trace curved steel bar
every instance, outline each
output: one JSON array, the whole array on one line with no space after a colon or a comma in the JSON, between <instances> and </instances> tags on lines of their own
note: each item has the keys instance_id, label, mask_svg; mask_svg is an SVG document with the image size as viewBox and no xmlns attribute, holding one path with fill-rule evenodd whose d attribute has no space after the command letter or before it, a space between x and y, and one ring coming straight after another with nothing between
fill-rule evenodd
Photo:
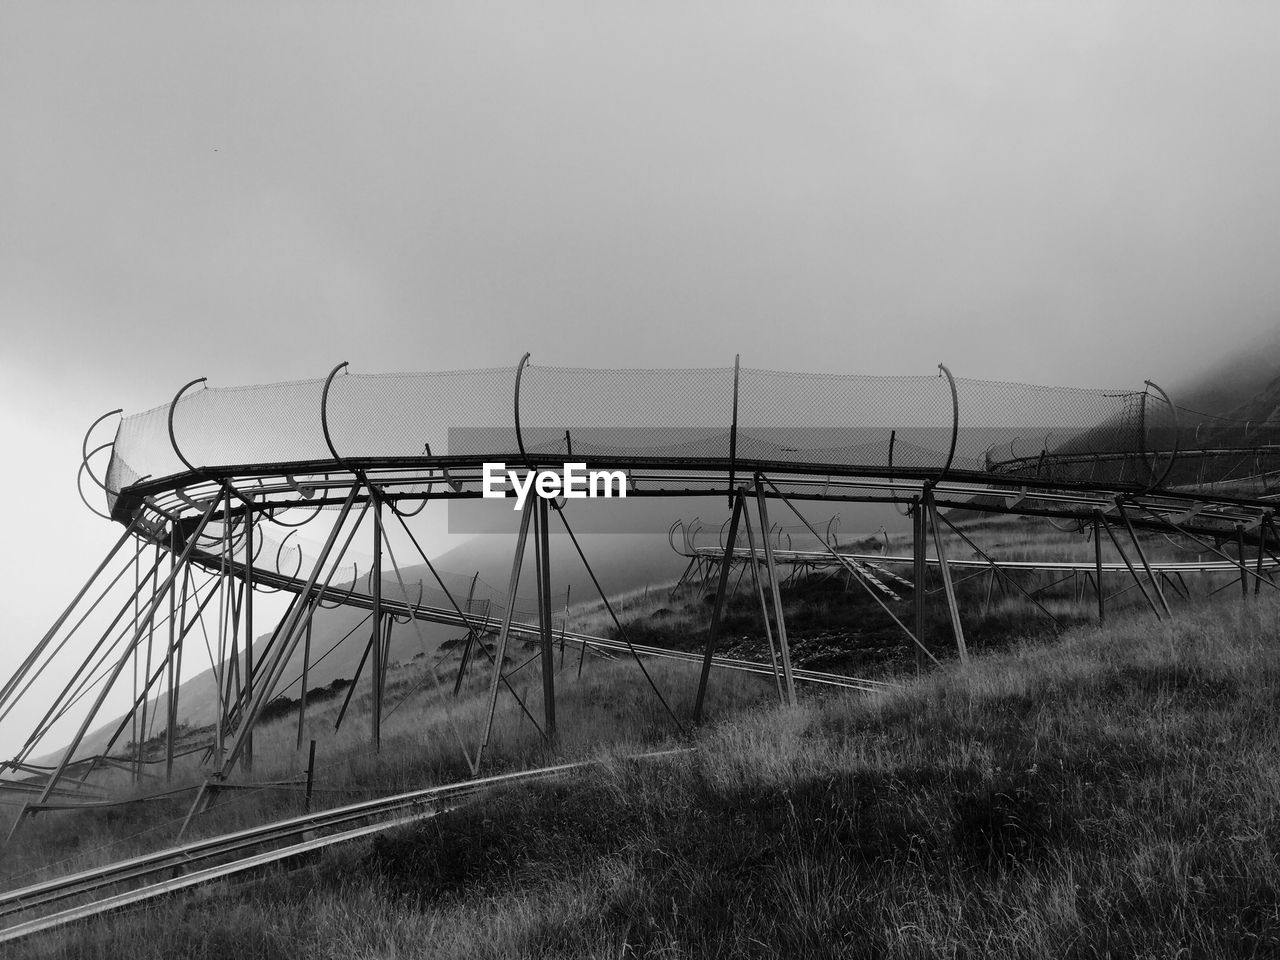
<instances>
[{"instance_id":1,"label":"curved steel bar","mask_svg":"<svg viewBox=\"0 0 1280 960\"><path fill-rule=\"evenodd\" d=\"M727 529L733 518L729 517L720 525L718 537L720 550L724 550L726 539Z\"/></svg>"},{"instance_id":2,"label":"curved steel bar","mask_svg":"<svg viewBox=\"0 0 1280 960\"><path fill-rule=\"evenodd\" d=\"M340 463L345 463L333 444L329 428L327 412L329 394L332 383L338 372L350 365L346 360L334 367L327 378L322 391L321 406L321 422L324 440L334 460Z\"/></svg>"},{"instance_id":3,"label":"curved steel bar","mask_svg":"<svg viewBox=\"0 0 1280 960\"><path fill-rule=\"evenodd\" d=\"M408 511L401 510L398 506L396 501L392 500L383 500L386 504L395 515L405 519L414 517L421 513L429 502L431 498L428 494L423 497L421 503L416 510Z\"/></svg>"},{"instance_id":4,"label":"curved steel bar","mask_svg":"<svg viewBox=\"0 0 1280 960\"><path fill-rule=\"evenodd\" d=\"M358 562L353 561L353 574L351 582L352 587L344 591L345 596L331 604L326 604L323 599L324 594L338 592L332 588L328 588L317 597L317 604L320 608L331 610L343 606L350 600L358 595L368 598L369 594L357 594L354 588L359 579ZM372 570L370 570L370 579L372 576Z\"/></svg>"},{"instance_id":5,"label":"curved steel bar","mask_svg":"<svg viewBox=\"0 0 1280 960\"><path fill-rule=\"evenodd\" d=\"M414 618L412 609L403 614L393 613L391 615L393 620L398 624L402 625L408 623ZM421 607L424 594L424 582L420 578L418 582L419 590L418 597L414 605L415 609Z\"/></svg>"},{"instance_id":6,"label":"curved steel bar","mask_svg":"<svg viewBox=\"0 0 1280 960\"><path fill-rule=\"evenodd\" d=\"M206 383L208 378L201 377L190 381L179 390L171 402L168 410L167 419L168 434L172 448L180 461L193 473L199 473L198 469L185 457L177 443L174 428L174 411L177 403L186 391L197 384Z\"/></svg>"},{"instance_id":7,"label":"curved steel bar","mask_svg":"<svg viewBox=\"0 0 1280 960\"><path fill-rule=\"evenodd\" d=\"M323 504L317 504L312 513L303 520L296 523L290 523L280 520L273 511L269 517L271 523L283 527L295 529L303 526L315 519L319 514L323 508ZM297 505L290 504L283 507L284 512L291 510L298 509ZM272 511L279 508L273 507L267 508Z\"/></svg>"},{"instance_id":8,"label":"curved steel bar","mask_svg":"<svg viewBox=\"0 0 1280 960\"><path fill-rule=\"evenodd\" d=\"M839 542L835 531L839 527L840 514L835 514L829 520L826 526L825 537L825 542L829 545L836 546Z\"/></svg>"},{"instance_id":9,"label":"curved steel bar","mask_svg":"<svg viewBox=\"0 0 1280 960\"><path fill-rule=\"evenodd\" d=\"M100 517L109 521L112 519L109 515L100 511L93 506L86 497L83 491L82 482L83 475L87 472L92 478L92 472L88 469L87 462L82 462L77 474L77 478L76 483L77 491L83 503L91 512Z\"/></svg>"},{"instance_id":10,"label":"curved steel bar","mask_svg":"<svg viewBox=\"0 0 1280 960\"><path fill-rule=\"evenodd\" d=\"M293 574L285 574L280 568L281 557L283 549L289 539L295 535L296 531L291 531L277 546L275 561L275 565L277 574L288 579L296 580L301 570L303 557L301 547L295 544L295 547L298 551L298 561L295 570Z\"/></svg>"},{"instance_id":11,"label":"curved steel bar","mask_svg":"<svg viewBox=\"0 0 1280 960\"><path fill-rule=\"evenodd\" d=\"M110 441L100 445L89 451L82 461L82 465L95 484L105 492L110 493L112 492L94 473L92 469L89 465L89 458L104 450L114 446L114 441Z\"/></svg>"},{"instance_id":12,"label":"curved steel bar","mask_svg":"<svg viewBox=\"0 0 1280 960\"><path fill-rule=\"evenodd\" d=\"M958 440L959 415L958 406L958 393L955 380L948 368L943 364L938 364L941 375L945 375L949 383L953 402L953 428L947 460L936 479L940 481L946 477L952 465Z\"/></svg>"},{"instance_id":13,"label":"curved steel bar","mask_svg":"<svg viewBox=\"0 0 1280 960\"><path fill-rule=\"evenodd\" d=\"M1164 484L1178 457L1179 449L1179 436L1177 408L1165 390L1152 381L1148 380L1144 384L1160 393L1170 410L1173 418L1173 425L1172 429L1173 445L1169 455L1169 460L1159 478L1155 480L1147 489L1148 492Z\"/></svg>"},{"instance_id":14,"label":"curved steel bar","mask_svg":"<svg viewBox=\"0 0 1280 960\"><path fill-rule=\"evenodd\" d=\"M675 532L680 527L683 533L683 521L678 519L669 527L667 537L668 535L668 542L673 552L678 553L682 552L675 546L674 538Z\"/></svg>"},{"instance_id":15,"label":"curved steel bar","mask_svg":"<svg viewBox=\"0 0 1280 960\"><path fill-rule=\"evenodd\" d=\"M518 449L528 468L532 470L533 466L524 446L522 434L520 415L520 395L523 372L532 354L526 352L519 362L516 373L514 388L514 424Z\"/></svg>"},{"instance_id":16,"label":"curved steel bar","mask_svg":"<svg viewBox=\"0 0 1280 960\"><path fill-rule=\"evenodd\" d=\"M82 462L87 464L90 458L99 451L114 445L114 440L98 446L92 451L88 451L89 438L98 425L112 416L123 413L122 409L115 409L104 414L97 418L87 429L82 440ZM104 491L109 492L104 483L97 478L90 467L89 472L91 478Z\"/></svg>"}]
</instances>

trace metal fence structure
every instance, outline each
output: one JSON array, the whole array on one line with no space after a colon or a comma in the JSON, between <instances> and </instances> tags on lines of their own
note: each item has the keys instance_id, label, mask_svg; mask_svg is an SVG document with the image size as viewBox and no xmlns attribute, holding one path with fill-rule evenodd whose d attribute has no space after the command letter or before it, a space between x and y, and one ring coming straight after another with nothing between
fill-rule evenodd
<instances>
[{"instance_id":1,"label":"metal fence structure","mask_svg":"<svg viewBox=\"0 0 1280 960\"><path fill-rule=\"evenodd\" d=\"M534 366L526 355L513 368L376 375L351 374L342 363L323 379L235 388L190 381L167 404L121 418L111 441L95 442L116 410L93 423L84 439L80 490L89 508L125 527L117 545L0 691L0 723L46 671L71 675L7 769L21 775L35 811L68 789L68 766L106 761L75 754L114 686L145 652L148 670L115 742L146 726L146 710L163 697L167 771L172 769L184 640L212 608L221 715L209 751L209 792L252 763L254 722L285 683L305 686L311 624L317 610L340 605L368 612L361 665L373 699L371 739L379 743L390 633L443 622L467 633L452 691L469 668L488 670L488 713L477 743L457 738L473 769L479 768L500 694L515 697L523 714L548 740L555 737L555 671L549 651L557 639L635 660L647 680L648 657L682 656L701 665L693 717L698 720L712 667L772 675L783 699L794 700L797 680L875 689L873 682L792 668L779 589L779 564L800 550L848 570L922 651L924 590L918 589L931 565L940 576L958 657L968 654L941 530L956 527L941 508L1044 517L1109 538L1157 617L1169 613L1168 599L1133 530L1142 526L1207 545L1247 588L1271 584L1280 424L1188 415L1155 384L1112 390L1063 388L956 378L944 365L925 377L892 377L796 373L741 367L667 370L585 369ZM571 460L625 472L630 496L725 496L734 510L714 545L690 552L718 582L703 654L690 655L633 645L601 589L617 637L591 637L566 629L566 597L553 591L547 538L553 523L572 533L566 512L536 496L525 502L506 589L435 569L408 522L431 501L480 497L483 462L556 468ZM912 569L888 575L866 558L853 557L793 506L811 500L888 502L913 517ZM752 570L771 653L768 664L730 660L716 653L730 566L744 557ZM542 677L541 717L514 693L507 665L508 642L517 636L537 643ZM51 771L32 767L34 752L60 718L83 716L71 745ZM265 643L258 643L253 596L265 590L286 591L293 600ZM70 637L97 606L119 612L85 657L68 662ZM304 547L296 530L322 517L323 542ZM527 546L533 545L533 590L520 593ZM387 529L413 544L415 555L396 557ZM408 563L424 565L430 575L409 583L402 572ZM301 679L285 676L298 651L307 650ZM1099 616L1104 615L1101 552L1095 569ZM653 689L678 728L683 721L657 685ZM101 487L106 510L96 507L89 485ZM122 604L107 600L118 584L128 593ZM769 522L769 505L784 510L780 525ZM913 610L893 608L910 593Z\"/></svg>"}]
</instances>

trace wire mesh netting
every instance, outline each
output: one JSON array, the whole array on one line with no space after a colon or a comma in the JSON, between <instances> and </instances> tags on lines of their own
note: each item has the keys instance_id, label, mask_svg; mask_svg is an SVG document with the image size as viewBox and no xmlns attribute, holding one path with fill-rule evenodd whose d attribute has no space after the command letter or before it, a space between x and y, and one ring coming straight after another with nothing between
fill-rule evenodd
<instances>
[{"instance_id":1,"label":"wire mesh netting","mask_svg":"<svg viewBox=\"0 0 1280 960\"><path fill-rule=\"evenodd\" d=\"M326 405L330 437L340 458L388 462L454 455L479 461L517 459L521 439L528 456L537 460L662 461L672 466L739 463L748 468L806 467L873 476L939 476L945 468L1004 479L1148 487L1166 478L1170 485L1229 483L1276 472L1270 446L1280 447L1280 422L1208 418L1182 423L1159 389L1079 389L962 379L952 382L947 376L899 377L818 374L742 368L736 376L733 367L671 370L566 368L531 366L444 372L335 376ZM215 471L239 466L332 463L321 416L323 379L247 387L198 389L184 394L172 408L173 434L182 456L198 468ZM106 478L110 498L144 478L161 479L186 472L167 431L171 407L167 405L124 418L118 429ZM1183 463L1172 464L1174 445L1184 452Z\"/></svg>"}]
</instances>

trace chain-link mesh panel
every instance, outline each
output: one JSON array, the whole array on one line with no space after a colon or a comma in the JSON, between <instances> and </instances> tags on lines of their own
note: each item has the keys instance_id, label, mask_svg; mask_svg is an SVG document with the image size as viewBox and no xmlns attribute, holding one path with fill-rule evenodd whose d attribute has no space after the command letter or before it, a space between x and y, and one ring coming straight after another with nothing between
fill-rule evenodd
<instances>
[{"instance_id":1,"label":"chain-link mesh panel","mask_svg":"<svg viewBox=\"0 0 1280 960\"><path fill-rule=\"evenodd\" d=\"M322 435L320 409L323 380L308 380L249 387L214 387L197 390L184 395L175 406L173 417L174 436L183 455L198 468L257 463L283 463L331 458Z\"/></svg>"},{"instance_id":2,"label":"chain-link mesh panel","mask_svg":"<svg viewBox=\"0 0 1280 960\"><path fill-rule=\"evenodd\" d=\"M882 377L796 373L744 368L740 372L737 454L739 459L790 462L800 464L835 464L886 472L892 467L911 470L937 470L945 464L953 430L953 406L947 381L937 377Z\"/></svg>"},{"instance_id":3,"label":"chain-link mesh panel","mask_svg":"<svg viewBox=\"0 0 1280 960\"><path fill-rule=\"evenodd\" d=\"M996 474L1055 482L1147 485L1159 476L1157 465L1149 453L1147 434L1147 412L1157 405L1145 391L1080 389L970 380L957 380L961 427L954 467L958 469L983 469Z\"/></svg>"},{"instance_id":4,"label":"chain-link mesh panel","mask_svg":"<svg viewBox=\"0 0 1280 960\"><path fill-rule=\"evenodd\" d=\"M1057 482L1149 485L1167 473L1187 483L1186 471L1168 470L1173 441L1188 446L1163 395L1149 390L1088 390L959 379L957 428L949 378L826 375L744 368L739 372L736 451L738 461L843 467L851 473L932 475L951 463L952 469ZM540 459L658 458L672 461L729 460L734 416L734 369L606 370L525 366L519 388L520 427L527 453ZM510 458L517 450L514 406L516 369L500 368L419 374L340 375L331 382L328 409L331 437L340 456L360 459L455 455L487 459ZM199 468L331 460L321 424L322 379L250 387L200 389L183 396L174 409L174 434L185 457ZM115 493L145 476L162 478L185 470L169 443L166 405L122 420L106 478ZM1264 432L1250 423L1223 422L1197 428L1205 443L1244 443L1255 449ZM1280 432L1268 423L1265 436Z\"/></svg>"},{"instance_id":5,"label":"chain-link mesh panel","mask_svg":"<svg viewBox=\"0 0 1280 960\"><path fill-rule=\"evenodd\" d=\"M440 372L367 375L340 375L334 378L328 400L328 423L334 445L341 456L355 458L423 456L429 448L432 455L482 455L516 450L513 415L514 367ZM480 449L472 443L457 444L461 434L450 429L463 425L485 429L485 441L493 445Z\"/></svg>"},{"instance_id":6,"label":"chain-link mesh panel","mask_svg":"<svg viewBox=\"0 0 1280 960\"><path fill-rule=\"evenodd\" d=\"M582 369L528 365L523 371L520 387L520 425L525 451L531 456L567 457L571 448L573 457L608 459L621 456L696 459L727 459L733 415L733 372L732 368L655 370L637 369Z\"/></svg>"},{"instance_id":7,"label":"chain-link mesh panel","mask_svg":"<svg viewBox=\"0 0 1280 960\"><path fill-rule=\"evenodd\" d=\"M1179 408L1176 435L1178 455L1166 481L1168 487L1227 496L1258 497L1270 495L1280 491L1280 419L1214 415L1187 408ZM1266 403L1249 405L1264 414L1271 412Z\"/></svg>"}]
</instances>

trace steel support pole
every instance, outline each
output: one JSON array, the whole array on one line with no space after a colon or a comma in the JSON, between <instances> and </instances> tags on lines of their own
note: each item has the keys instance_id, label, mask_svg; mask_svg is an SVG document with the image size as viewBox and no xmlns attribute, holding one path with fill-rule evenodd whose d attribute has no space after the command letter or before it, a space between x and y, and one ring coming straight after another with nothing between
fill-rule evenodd
<instances>
[{"instance_id":1,"label":"steel support pole","mask_svg":"<svg viewBox=\"0 0 1280 960\"><path fill-rule=\"evenodd\" d=\"M131 640L126 645L124 655L120 658L103 684L98 696L46 784L36 804L45 803L65 771L74 751L79 745L88 730L119 675L123 670L134 647L140 640L147 627L146 623L138 625ZM211 518L217 505L217 500L212 500L189 537L177 565L179 569L184 568L195 547L196 542ZM164 597L174 586L176 569L166 577L164 583L148 603L148 609L144 615L149 623Z\"/></svg>"},{"instance_id":2,"label":"steel support pole","mask_svg":"<svg viewBox=\"0 0 1280 960\"><path fill-rule=\"evenodd\" d=\"M23 681L60 629L134 533L138 526L141 512L129 524L76 594L17 669L0 689L0 705L4 705L14 691ZM141 546L135 556L135 561L141 554ZM102 600L101 596L94 606Z\"/></svg>"},{"instance_id":3,"label":"steel support pole","mask_svg":"<svg viewBox=\"0 0 1280 960\"><path fill-rule=\"evenodd\" d=\"M1160 602L1166 616L1172 617L1171 609L1160 587L1138 539L1129 517L1121 502L1117 499L1117 509L1124 523L1148 578L1152 584L1153 590ZM1242 564L1242 580L1244 577L1244 568Z\"/></svg>"},{"instance_id":4,"label":"steel support pole","mask_svg":"<svg viewBox=\"0 0 1280 960\"><path fill-rule=\"evenodd\" d=\"M1159 609L1147 591L1134 567L1115 536L1108 521L1099 511L1096 515L1101 518L1102 526L1129 572L1135 584L1140 591L1159 620L1161 615Z\"/></svg>"},{"instance_id":5,"label":"steel support pole","mask_svg":"<svg viewBox=\"0 0 1280 960\"><path fill-rule=\"evenodd\" d=\"M779 669L778 654L776 650L760 571L754 533L749 510L743 510L743 521L745 526L750 554L749 562L756 594L758 599L770 654L775 682L780 703L786 702L781 675Z\"/></svg>"},{"instance_id":6,"label":"steel support pole","mask_svg":"<svg viewBox=\"0 0 1280 960\"><path fill-rule=\"evenodd\" d=\"M246 532L245 537L245 556L243 580L245 587L245 656L244 683L241 695L241 704L250 701L253 695L254 649L254 595L253 574L255 522L252 497L247 497L245 515ZM251 730L246 739L242 769L247 773L252 774L254 763L254 749L253 734Z\"/></svg>"},{"instance_id":7,"label":"steel support pole","mask_svg":"<svg viewBox=\"0 0 1280 960\"><path fill-rule=\"evenodd\" d=\"M536 568L537 576L544 716L548 736L554 744L556 733L552 615L550 581L548 501L540 495L537 499L536 529Z\"/></svg>"},{"instance_id":8,"label":"steel support pole","mask_svg":"<svg viewBox=\"0 0 1280 960\"><path fill-rule=\"evenodd\" d=\"M300 693L298 723L295 750L300 750L302 746L305 724L308 694L309 673L312 639L312 619L308 618L304 639L304 647L302 671L300 679L301 686Z\"/></svg>"},{"instance_id":9,"label":"steel support pole","mask_svg":"<svg viewBox=\"0 0 1280 960\"><path fill-rule=\"evenodd\" d=\"M491 736L506 653L506 649L511 625L522 563L527 541L530 523L534 509L534 500L540 498L535 496L527 500L523 511L515 548L505 610L495 653L493 674L490 683L488 708L484 727L475 762L477 772Z\"/></svg>"},{"instance_id":10,"label":"steel support pole","mask_svg":"<svg viewBox=\"0 0 1280 960\"><path fill-rule=\"evenodd\" d=\"M1103 587L1103 569L1101 537L1101 512L1095 508L1093 519L1093 532L1095 569L1094 574L1096 598L1097 602L1098 620L1100 624L1105 622L1105 603Z\"/></svg>"},{"instance_id":11,"label":"steel support pole","mask_svg":"<svg viewBox=\"0 0 1280 960\"><path fill-rule=\"evenodd\" d=\"M383 532L381 520L381 499L373 494L373 565L371 573L373 607L371 645L373 655L372 680L371 738L374 752L380 754L383 681L383 644L381 635L384 628L382 613L382 544Z\"/></svg>"},{"instance_id":12,"label":"steel support pole","mask_svg":"<svg viewBox=\"0 0 1280 960\"><path fill-rule=\"evenodd\" d=\"M947 602L958 654L962 667L968 667L968 654L953 584L942 538L938 514L931 488L925 488L923 498L929 514L929 524L931 528L941 577Z\"/></svg>"},{"instance_id":13,"label":"steel support pole","mask_svg":"<svg viewBox=\"0 0 1280 960\"><path fill-rule=\"evenodd\" d=\"M241 712L240 727L218 776L224 778L243 750L245 738L270 694L298 640L298 630L307 598L311 597L314 592L347 518L360 492L360 486L353 485L334 522L333 526L300 594L300 602L292 604L278 631L281 640L274 645L271 659L260 666L261 680L247 708ZM346 551L360 523L358 518L320 590L321 595L327 588L342 554Z\"/></svg>"},{"instance_id":14,"label":"steel support pole","mask_svg":"<svg viewBox=\"0 0 1280 960\"><path fill-rule=\"evenodd\" d=\"M471 627L469 617L472 611L472 607L479 571L477 570L470 582L465 608L467 615L468 636L461 655L453 692L454 697L459 695L467 667L472 656L474 644L483 642L483 638L480 633Z\"/></svg>"},{"instance_id":15,"label":"steel support pole","mask_svg":"<svg viewBox=\"0 0 1280 960\"><path fill-rule=\"evenodd\" d=\"M1247 559L1245 549L1244 526L1237 522L1236 529L1237 561L1240 567L1240 583L1242 598L1242 602L1247 603L1249 596L1248 586Z\"/></svg>"},{"instance_id":16,"label":"steel support pole","mask_svg":"<svg viewBox=\"0 0 1280 960\"><path fill-rule=\"evenodd\" d=\"M739 521L744 509L744 494L740 488L736 493L720 572L718 589L705 645L704 655L694 707L694 723L701 722L702 713L710 670L714 656L714 651L727 590L731 556L736 538Z\"/></svg>"},{"instance_id":17,"label":"steel support pole","mask_svg":"<svg viewBox=\"0 0 1280 960\"><path fill-rule=\"evenodd\" d=\"M917 673L923 672L924 666L923 648L927 592L926 531L927 513L920 498L915 496L912 500L913 528L913 576L914 580L913 601L915 635L919 642L915 647L915 658Z\"/></svg>"},{"instance_id":18,"label":"steel support pole","mask_svg":"<svg viewBox=\"0 0 1280 960\"><path fill-rule=\"evenodd\" d=\"M785 617L782 604L771 537L767 533L770 529L765 496L761 477L756 477L755 490L761 529L767 532L761 537L764 541L764 550L776 618L777 633L782 662L784 684L788 706L795 706L797 702L785 624Z\"/></svg>"}]
</instances>

